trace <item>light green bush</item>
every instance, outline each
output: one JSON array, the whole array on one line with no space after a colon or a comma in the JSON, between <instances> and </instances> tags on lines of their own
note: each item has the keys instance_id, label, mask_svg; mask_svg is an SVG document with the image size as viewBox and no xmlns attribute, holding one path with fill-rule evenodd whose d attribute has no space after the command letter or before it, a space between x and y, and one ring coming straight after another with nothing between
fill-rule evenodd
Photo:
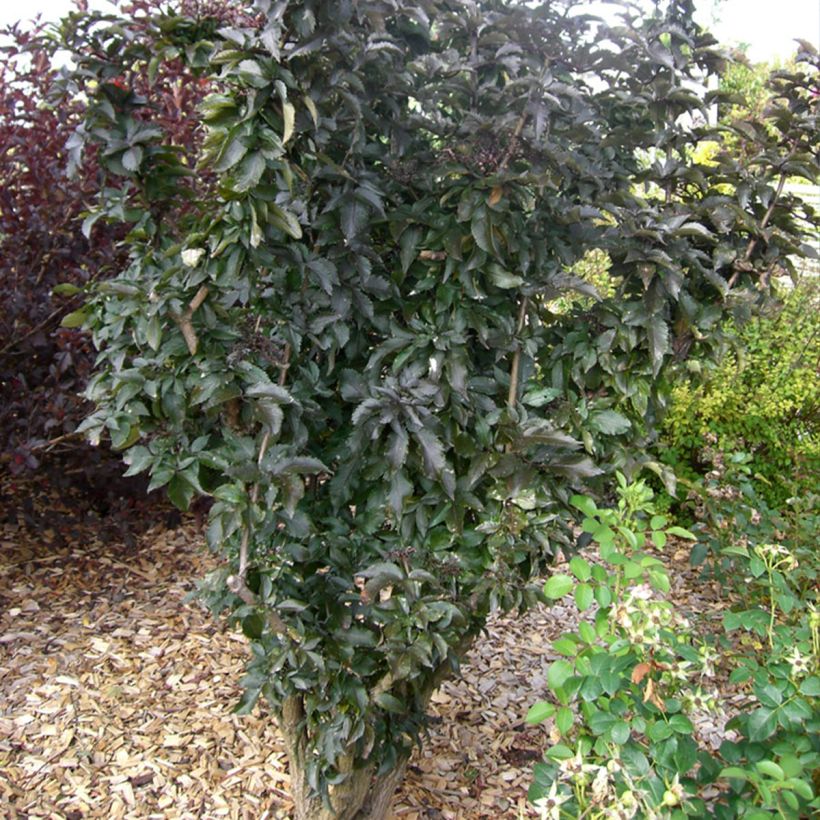
<instances>
[{"instance_id":1,"label":"light green bush","mask_svg":"<svg viewBox=\"0 0 820 820\"><path fill-rule=\"evenodd\" d=\"M738 346L699 387L687 382L674 388L671 406L664 422L661 440L662 458L684 477L697 475L703 467L701 453L707 438L715 437L717 447L724 452L745 451L751 456L750 464L758 493L772 506L781 506L788 497L810 491L820 470L820 380L817 373L820 360L820 326L817 319L820 302L820 282L808 280L784 293L778 307L738 328Z\"/></svg>"}]
</instances>

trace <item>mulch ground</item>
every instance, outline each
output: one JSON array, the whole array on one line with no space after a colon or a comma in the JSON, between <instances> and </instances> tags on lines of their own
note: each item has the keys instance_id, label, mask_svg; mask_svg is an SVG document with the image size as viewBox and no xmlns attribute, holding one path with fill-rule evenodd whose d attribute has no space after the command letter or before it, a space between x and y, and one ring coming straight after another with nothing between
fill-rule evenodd
<instances>
[{"instance_id":1,"label":"mulch ground","mask_svg":"<svg viewBox=\"0 0 820 820\"><path fill-rule=\"evenodd\" d=\"M55 546L52 539L11 516L0 528L0 808L13 818L290 818L288 766L276 727L260 706L251 716L233 716L247 649L245 639L187 599L194 582L217 564L203 547L200 530L192 521L170 530L162 523L136 536L137 546L95 539L93 528L76 528L70 542ZM525 799L532 769L548 742L548 726L529 727L522 721L530 704L546 695L546 671L555 656L550 643L578 619L573 604L561 604L516 617L495 618L463 668L463 678L446 683L433 698L430 736L422 751L415 754L393 812L401 820L476 818L520 818L534 816ZM719 590L686 568L683 550L676 556L675 599L692 611L719 616ZM700 722L704 742L719 742L723 720L711 716Z\"/></svg>"}]
</instances>

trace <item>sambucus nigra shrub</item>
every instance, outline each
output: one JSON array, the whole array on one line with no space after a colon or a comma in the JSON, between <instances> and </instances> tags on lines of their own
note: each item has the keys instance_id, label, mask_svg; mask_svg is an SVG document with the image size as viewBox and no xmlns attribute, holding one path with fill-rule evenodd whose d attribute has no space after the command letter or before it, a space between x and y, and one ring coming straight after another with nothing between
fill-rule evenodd
<instances>
[{"instance_id":1,"label":"sambucus nigra shrub","mask_svg":"<svg viewBox=\"0 0 820 820\"><path fill-rule=\"evenodd\" d=\"M102 173L95 216L128 222L130 262L115 279L100 284L75 320L87 322L101 356L87 393L97 407L83 428L123 449L132 474L146 471L183 508L201 494L214 498L207 538L226 561L204 586L208 601L240 622L253 647L240 711L264 696L286 736L298 818L382 818L423 725L430 693L453 670L495 607L514 608L536 601L535 579L568 541L571 495L604 473L653 462L643 449L664 409L675 364L715 348L723 316L766 293L775 266L789 267L805 230L799 202L782 194L783 175L816 171L816 104L802 94L817 75L795 76L783 117L783 144L762 134L753 169L727 154L706 165L687 160L702 139L720 137L703 126L704 99L694 84L720 60L711 38L692 24L692 3L676 0L642 19L626 8L617 27L555 3L367 0L256 0L256 18L209 30L171 11L135 22L76 19L64 31L78 68L64 81L68 98L88 100L77 142L97 151ZM114 80L179 58L214 86L197 111L206 131L195 169L135 94L122 93ZM612 287L602 296L572 270L596 249L609 255ZM552 309L555 300L577 288L594 298ZM186 183L192 173L215 176L206 196Z\"/></svg>"}]
</instances>

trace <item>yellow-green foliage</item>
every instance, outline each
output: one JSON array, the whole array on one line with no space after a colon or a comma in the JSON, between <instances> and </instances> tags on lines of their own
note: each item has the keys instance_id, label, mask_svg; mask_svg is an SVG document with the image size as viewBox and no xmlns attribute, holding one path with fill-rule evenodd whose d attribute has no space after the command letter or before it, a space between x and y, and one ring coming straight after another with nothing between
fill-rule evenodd
<instances>
[{"instance_id":1,"label":"yellow-green foliage","mask_svg":"<svg viewBox=\"0 0 820 820\"><path fill-rule=\"evenodd\" d=\"M616 283L610 273L611 260L606 251L599 249L590 249L568 272L594 287L601 298L609 298L614 294ZM573 306L578 305L584 306L589 304L594 300L590 297L579 292L568 291L550 303L550 310L555 314L564 314L569 312Z\"/></svg>"},{"instance_id":2,"label":"yellow-green foliage","mask_svg":"<svg viewBox=\"0 0 820 820\"><path fill-rule=\"evenodd\" d=\"M662 430L664 459L684 475L698 470L700 452L709 433L717 437L719 448L725 451L741 450L753 455L752 468L758 478L759 492L770 504L779 505L788 497L815 488L820 470L820 324L820 282L805 282L783 295L783 302L777 309L747 323L738 330L738 351L727 356L705 383L697 387L688 382L677 386Z\"/></svg>"}]
</instances>

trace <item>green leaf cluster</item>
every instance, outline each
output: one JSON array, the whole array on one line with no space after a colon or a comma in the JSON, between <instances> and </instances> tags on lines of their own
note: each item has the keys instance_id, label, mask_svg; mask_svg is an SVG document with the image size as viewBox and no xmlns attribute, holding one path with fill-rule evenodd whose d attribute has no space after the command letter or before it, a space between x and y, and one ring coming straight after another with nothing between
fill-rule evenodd
<instances>
[{"instance_id":1,"label":"green leaf cluster","mask_svg":"<svg viewBox=\"0 0 820 820\"><path fill-rule=\"evenodd\" d=\"M805 816L820 805L812 778L820 758L817 729L820 725L820 620L806 596L790 585L784 572L794 561L784 546L760 545L751 553L739 545L732 552L768 590L770 607L754 606L755 596L744 595L745 609L732 609L723 616L726 635L715 645L697 641L692 627L663 596L671 590L664 563L646 552L664 547L666 534L694 540L694 536L655 512L651 490L641 482L629 484L619 475L618 506L600 509L590 497L576 496L571 502L585 514L584 526L598 550L572 557L566 573L552 575L544 586L545 598L558 599L572 593L581 614L597 603L591 615L583 615L575 631L563 633L552 645L559 657L547 672L548 698L534 703L525 718L531 725L550 720L552 745L545 752L545 762L536 765L529 798L538 806L545 797L562 800L562 816L581 816L603 804L627 816L710 817ZM692 718L717 707L717 696L706 689L719 661L732 663L731 683L747 685L750 699L726 726L736 733L714 752L700 741ZM736 654L728 634L741 629L768 639L768 652Z\"/></svg>"}]
</instances>

